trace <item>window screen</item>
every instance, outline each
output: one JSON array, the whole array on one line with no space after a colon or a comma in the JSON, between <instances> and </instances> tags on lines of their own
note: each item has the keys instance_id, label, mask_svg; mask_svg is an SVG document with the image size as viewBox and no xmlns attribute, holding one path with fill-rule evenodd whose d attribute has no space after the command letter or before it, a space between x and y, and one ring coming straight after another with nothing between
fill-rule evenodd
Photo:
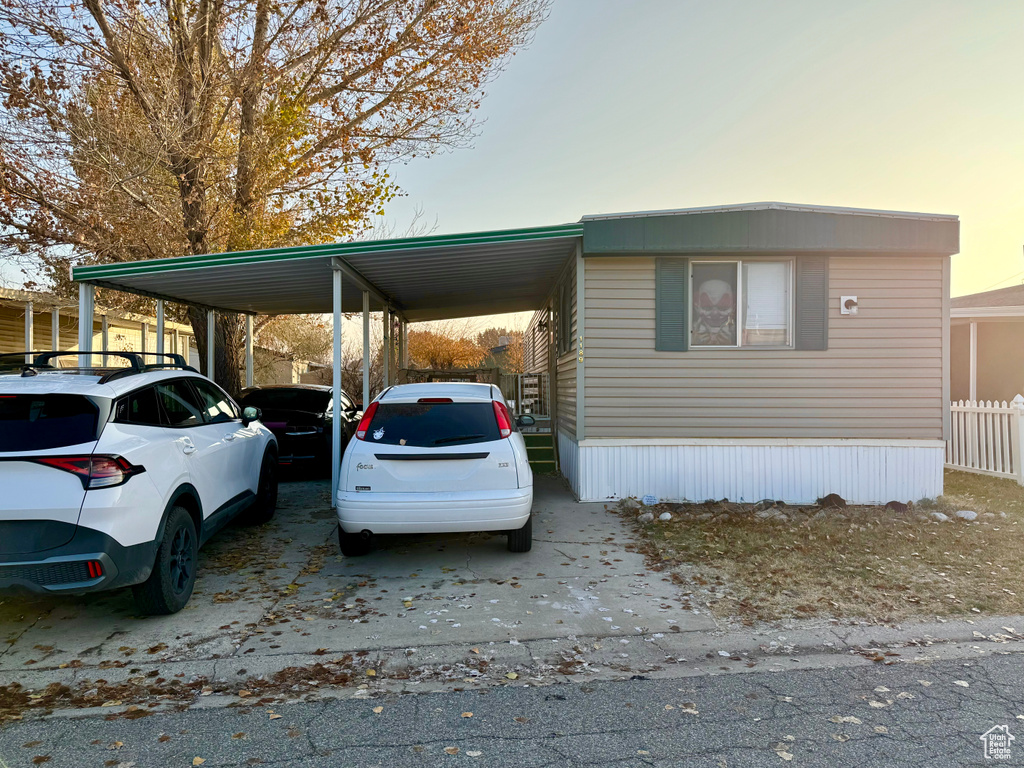
<instances>
[{"instance_id":1,"label":"window screen","mask_svg":"<svg viewBox=\"0 0 1024 768\"><path fill-rule=\"evenodd\" d=\"M784 346L790 344L791 306L791 267L789 262L752 262L743 262L743 283L744 301L742 342L744 346Z\"/></svg>"},{"instance_id":2,"label":"window screen","mask_svg":"<svg viewBox=\"0 0 1024 768\"><path fill-rule=\"evenodd\" d=\"M737 346L737 262L702 262L692 264L691 279L692 305L690 346Z\"/></svg>"}]
</instances>

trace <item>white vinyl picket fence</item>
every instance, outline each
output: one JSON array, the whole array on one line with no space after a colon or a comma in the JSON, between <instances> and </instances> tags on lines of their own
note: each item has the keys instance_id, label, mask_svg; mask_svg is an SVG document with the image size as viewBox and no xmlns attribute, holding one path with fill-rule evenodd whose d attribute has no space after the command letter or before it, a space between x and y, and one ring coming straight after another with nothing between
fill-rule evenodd
<instances>
[{"instance_id":1,"label":"white vinyl picket fence","mask_svg":"<svg viewBox=\"0 0 1024 768\"><path fill-rule=\"evenodd\" d=\"M1021 441L1024 436L1024 397L1017 395L1010 403L994 401L960 401L951 403L951 430L946 449L946 467L956 469L1013 479L1024 486L1024 446Z\"/></svg>"}]
</instances>

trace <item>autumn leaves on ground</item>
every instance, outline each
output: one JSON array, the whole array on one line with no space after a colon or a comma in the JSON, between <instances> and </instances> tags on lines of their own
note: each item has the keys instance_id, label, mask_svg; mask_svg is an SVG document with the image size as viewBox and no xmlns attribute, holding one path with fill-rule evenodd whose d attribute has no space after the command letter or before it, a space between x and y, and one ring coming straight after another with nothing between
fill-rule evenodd
<instances>
[{"instance_id":1,"label":"autumn leaves on ground","mask_svg":"<svg viewBox=\"0 0 1024 768\"><path fill-rule=\"evenodd\" d=\"M1019 565L1024 546L1024 489L1012 481L950 471L945 478L946 495L931 504L917 505L909 513L869 507L847 508L842 515L790 516L784 521L759 519L750 514L700 520L698 515L677 512L671 521L639 524L649 559L657 567L669 567L678 583L692 587L721 619L739 619L743 624L811 617L833 617L889 623L904 619L983 614L996 615L1024 615L1024 570ZM974 523L956 519L945 522L921 520L922 506L951 515L956 510L972 510L980 515Z\"/></svg>"}]
</instances>

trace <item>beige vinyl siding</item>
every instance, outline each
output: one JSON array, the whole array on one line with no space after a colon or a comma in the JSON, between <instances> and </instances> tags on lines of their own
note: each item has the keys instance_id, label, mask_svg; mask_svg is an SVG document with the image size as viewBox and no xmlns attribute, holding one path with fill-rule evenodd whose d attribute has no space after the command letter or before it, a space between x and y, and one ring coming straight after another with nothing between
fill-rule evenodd
<instances>
[{"instance_id":1,"label":"beige vinyl siding","mask_svg":"<svg viewBox=\"0 0 1024 768\"><path fill-rule=\"evenodd\" d=\"M577 379L576 374L577 361L575 345L576 335L576 271L575 256L573 256L559 279L558 288L555 293L557 307L557 297L562 286L569 290L571 298L570 327L570 340L569 349L558 356L556 364L556 402L558 427L575 439L576 433Z\"/></svg>"},{"instance_id":2,"label":"beige vinyl siding","mask_svg":"<svg viewBox=\"0 0 1024 768\"><path fill-rule=\"evenodd\" d=\"M655 351L655 259L588 257L586 273L586 438L939 438L943 437L942 344L943 263L947 256L831 256L829 266L828 350L814 351L737 349L669 352ZM841 315L839 306L841 295L858 296L859 315Z\"/></svg>"},{"instance_id":3,"label":"beige vinyl siding","mask_svg":"<svg viewBox=\"0 0 1024 768\"><path fill-rule=\"evenodd\" d=\"M548 342L549 334L547 330L538 327L541 321L547 317L549 309L545 307L534 313L524 335L524 373L547 373L550 369L549 346Z\"/></svg>"}]
</instances>

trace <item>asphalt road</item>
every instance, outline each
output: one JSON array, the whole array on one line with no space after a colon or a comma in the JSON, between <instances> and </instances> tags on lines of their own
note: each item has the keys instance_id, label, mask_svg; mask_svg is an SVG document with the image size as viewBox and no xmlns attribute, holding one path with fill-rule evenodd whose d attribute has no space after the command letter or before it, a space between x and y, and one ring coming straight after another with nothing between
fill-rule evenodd
<instances>
[{"instance_id":1,"label":"asphalt road","mask_svg":"<svg viewBox=\"0 0 1024 768\"><path fill-rule=\"evenodd\" d=\"M810 669L773 674L764 672L669 679L586 682L538 687L508 686L475 691L381 695L377 697L321 700L249 709L218 707L154 715L136 720L58 717L10 723L0 728L0 767L45 765L49 768L159 768L179 766L389 766L479 765L484 766L739 766L947 766L1017 764L1024 762L1024 741L1011 746L1010 760L985 760L981 735L998 724L1024 735L1023 656L1009 653L956 661Z\"/></svg>"}]
</instances>

